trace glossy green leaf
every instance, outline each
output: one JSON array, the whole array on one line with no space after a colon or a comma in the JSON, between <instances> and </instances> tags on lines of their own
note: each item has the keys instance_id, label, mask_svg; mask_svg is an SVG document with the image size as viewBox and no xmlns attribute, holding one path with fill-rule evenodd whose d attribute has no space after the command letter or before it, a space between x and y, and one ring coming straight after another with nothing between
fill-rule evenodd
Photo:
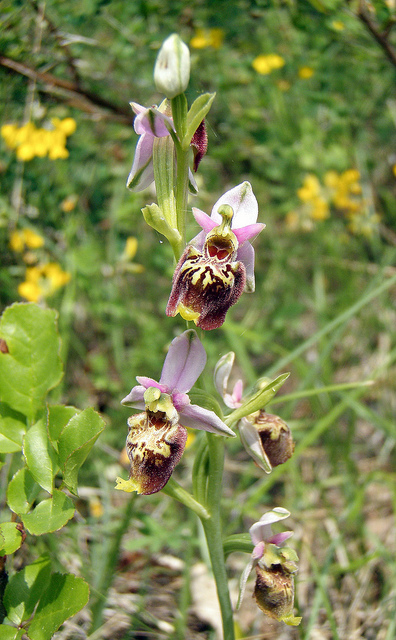
<instances>
[{"instance_id":1,"label":"glossy green leaf","mask_svg":"<svg viewBox=\"0 0 396 640\"><path fill-rule=\"evenodd\" d=\"M11 577L6 588L4 596L4 604L7 612L7 616L11 622L18 625L29 618L32 614L34 609L47 587L51 571L50 559L46 556L43 556L38 559L15 574Z\"/></svg>"},{"instance_id":2,"label":"glossy green leaf","mask_svg":"<svg viewBox=\"0 0 396 640\"><path fill-rule=\"evenodd\" d=\"M22 520L26 529L33 535L41 535L45 533L49 533L57 530L61 528L73 517L75 509L73 502L65 493L59 490L54 490L52 497L40 502L31 513L22 516Z\"/></svg>"},{"instance_id":3,"label":"glossy green leaf","mask_svg":"<svg viewBox=\"0 0 396 640\"><path fill-rule=\"evenodd\" d=\"M58 450L58 440L62 430L66 425L79 411L77 408L71 406L57 405L52 405L48 407L48 433L51 441L56 450Z\"/></svg>"},{"instance_id":4,"label":"glossy green leaf","mask_svg":"<svg viewBox=\"0 0 396 640\"><path fill-rule=\"evenodd\" d=\"M56 324L56 311L44 309L33 303L17 303L6 309L3 314L0 323L0 335L7 343L8 353L0 353L0 399L14 409L24 414L33 421L49 390L58 384L62 376L62 367L59 355L60 341Z\"/></svg>"},{"instance_id":5,"label":"glossy green leaf","mask_svg":"<svg viewBox=\"0 0 396 640\"><path fill-rule=\"evenodd\" d=\"M4 522L0 524L0 556L8 555L13 553L21 546L22 542L22 537L21 533L17 528L17 523L11 522Z\"/></svg>"},{"instance_id":6,"label":"glossy green leaf","mask_svg":"<svg viewBox=\"0 0 396 640\"><path fill-rule=\"evenodd\" d=\"M50 640L59 627L69 618L74 615L79 611L87 604L89 597L89 588L87 584L83 579L70 574L63 574L57 573L52 575L47 589L41 598L33 620L28 630L28 635L31 640Z\"/></svg>"},{"instance_id":7,"label":"glossy green leaf","mask_svg":"<svg viewBox=\"0 0 396 640\"><path fill-rule=\"evenodd\" d=\"M64 428L59 438L58 444L59 450L59 461L63 474L63 480L72 493L77 493L77 480L78 472L98 437L105 427L103 419L92 408L88 408L71 419Z\"/></svg>"},{"instance_id":8,"label":"glossy green leaf","mask_svg":"<svg viewBox=\"0 0 396 640\"><path fill-rule=\"evenodd\" d=\"M226 424L229 425L233 424L242 418L264 408L281 387L290 375L289 373L284 373L279 376L257 392L240 407L239 407L229 414L225 420Z\"/></svg>"},{"instance_id":9,"label":"glossy green leaf","mask_svg":"<svg viewBox=\"0 0 396 640\"><path fill-rule=\"evenodd\" d=\"M35 423L27 432L24 438L23 451L28 468L36 482L48 492L52 494L53 484L53 480L58 468L56 458L56 454L49 440L46 421L42 418Z\"/></svg>"},{"instance_id":10,"label":"glossy green leaf","mask_svg":"<svg viewBox=\"0 0 396 640\"><path fill-rule=\"evenodd\" d=\"M193 103L188 111L187 118L186 133L182 141L182 147L185 151L190 147L191 140L199 125L203 121L210 109L216 94L205 93L199 96Z\"/></svg>"},{"instance_id":11,"label":"glossy green leaf","mask_svg":"<svg viewBox=\"0 0 396 640\"><path fill-rule=\"evenodd\" d=\"M26 428L26 420L23 415L14 411L7 405L3 403L0 403L0 453L11 453L20 451L22 447L22 441Z\"/></svg>"},{"instance_id":12,"label":"glossy green leaf","mask_svg":"<svg viewBox=\"0 0 396 640\"><path fill-rule=\"evenodd\" d=\"M23 637L24 631L23 629L19 629L12 626L0 624L0 640L19 640Z\"/></svg>"},{"instance_id":13,"label":"glossy green leaf","mask_svg":"<svg viewBox=\"0 0 396 640\"><path fill-rule=\"evenodd\" d=\"M34 501L37 497L41 489L27 468L28 467L24 467L15 473L8 486L7 495L7 503L10 509L15 513L19 515L25 514L29 512Z\"/></svg>"}]
</instances>

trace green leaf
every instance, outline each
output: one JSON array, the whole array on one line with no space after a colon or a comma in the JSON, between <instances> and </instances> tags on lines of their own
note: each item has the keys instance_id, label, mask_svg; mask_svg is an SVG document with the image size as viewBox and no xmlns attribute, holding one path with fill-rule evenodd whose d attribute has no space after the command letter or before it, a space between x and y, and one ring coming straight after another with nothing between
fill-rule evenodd
<instances>
[{"instance_id":1,"label":"green leaf","mask_svg":"<svg viewBox=\"0 0 396 640\"><path fill-rule=\"evenodd\" d=\"M96 440L104 428L104 420L91 408L89 408L74 416L66 425L63 429L58 441L59 455L59 462L62 470L64 482L72 493L77 494L77 479L79 470L88 455Z\"/></svg>"},{"instance_id":2,"label":"green leaf","mask_svg":"<svg viewBox=\"0 0 396 640\"><path fill-rule=\"evenodd\" d=\"M18 572L11 577L6 588L4 596L4 602L9 620L15 624L20 624L31 616L35 607L46 589L51 571L50 559L46 556L42 556L35 561Z\"/></svg>"},{"instance_id":3,"label":"green leaf","mask_svg":"<svg viewBox=\"0 0 396 640\"><path fill-rule=\"evenodd\" d=\"M18 515L20 515L28 513L34 501L41 490L39 485L34 479L27 467L24 467L15 473L8 486L7 495L7 504L12 511Z\"/></svg>"},{"instance_id":4,"label":"green leaf","mask_svg":"<svg viewBox=\"0 0 396 640\"><path fill-rule=\"evenodd\" d=\"M290 375L289 373L284 373L279 376L257 392L246 402L240 407L236 409L230 414L229 414L225 420L226 424L230 425L238 421L242 418L264 408L281 387Z\"/></svg>"},{"instance_id":5,"label":"green leaf","mask_svg":"<svg viewBox=\"0 0 396 640\"><path fill-rule=\"evenodd\" d=\"M39 535L55 531L61 528L73 517L75 509L73 502L65 493L59 490L54 490L52 498L41 501L32 512L21 517L25 527L32 535Z\"/></svg>"},{"instance_id":6,"label":"green leaf","mask_svg":"<svg viewBox=\"0 0 396 640\"><path fill-rule=\"evenodd\" d=\"M63 428L75 415L79 413L79 410L74 407L61 405L52 405L48 407L48 431L50 439L54 447L58 450L58 440Z\"/></svg>"},{"instance_id":7,"label":"green leaf","mask_svg":"<svg viewBox=\"0 0 396 640\"><path fill-rule=\"evenodd\" d=\"M186 132L182 141L181 142L182 148L185 152L189 148L192 138L198 127L209 111L216 94L205 93L200 96L194 101L189 110L187 116Z\"/></svg>"},{"instance_id":8,"label":"green leaf","mask_svg":"<svg viewBox=\"0 0 396 640\"><path fill-rule=\"evenodd\" d=\"M74 615L79 611L87 604L89 597L89 588L87 584L83 579L70 574L64 574L56 573L51 576L50 582L46 591L41 598L33 620L28 630L28 635L31 640L50 640L59 627L69 618Z\"/></svg>"},{"instance_id":9,"label":"green leaf","mask_svg":"<svg viewBox=\"0 0 396 640\"><path fill-rule=\"evenodd\" d=\"M21 532L17 528L17 523L11 522L5 522L0 524L0 556L8 555L13 553L21 546L22 542L22 536Z\"/></svg>"},{"instance_id":10,"label":"green leaf","mask_svg":"<svg viewBox=\"0 0 396 640\"><path fill-rule=\"evenodd\" d=\"M23 629L20 629L7 625L0 624L0 640L21 640L24 634L25 633Z\"/></svg>"},{"instance_id":11,"label":"green leaf","mask_svg":"<svg viewBox=\"0 0 396 640\"><path fill-rule=\"evenodd\" d=\"M22 448L22 441L26 428L26 420L23 415L14 411L4 403L0 403L0 453L11 453L20 451Z\"/></svg>"},{"instance_id":12,"label":"green leaf","mask_svg":"<svg viewBox=\"0 0 396 640\"><path fill-rule=\"evenodd\" d=\"M57 332L56 319L56 311L44 309L33 303L17 303L6 309L3 314L0 323L0 337L7 341L8 353L0 353L0 388L1 400L33 421L49 390L58 384L62 376L62 367L59 355L60 339Z\"/></svg>"},{"instance_id":13,"label":"green leaf","mask_svg":"<svg viewBox=\"0 0 396 640\"><path fill-rule=\"evenodd\" d=\"M40 486L50 493L52 493L53 485L53 480L58 468L56 457L56 453L51 445L48 437L46 421L44 419L40 419L28 430L24 437L23 450L27 465L33 477Z\"/></svg>"}]
</instances>

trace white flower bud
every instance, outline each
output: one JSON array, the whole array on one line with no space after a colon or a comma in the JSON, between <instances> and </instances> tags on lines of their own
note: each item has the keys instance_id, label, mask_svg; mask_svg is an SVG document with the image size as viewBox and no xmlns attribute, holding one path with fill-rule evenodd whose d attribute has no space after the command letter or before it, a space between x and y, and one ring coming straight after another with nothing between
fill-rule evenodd
<instances>
[{"instance_id":1,"label":"white flower bud","mask_svg":"<svg viewBox=\"0 0 396 640\"><path fill-rule=\"evenodd\" d=\"M188 85L190 74L190 55L188 47L180 38L177 34L171 34L164 42L159 52L154 69L154 79L157 90L165 94L166 97L170 99L184 92Z\"/></svg>"}]
</instances>

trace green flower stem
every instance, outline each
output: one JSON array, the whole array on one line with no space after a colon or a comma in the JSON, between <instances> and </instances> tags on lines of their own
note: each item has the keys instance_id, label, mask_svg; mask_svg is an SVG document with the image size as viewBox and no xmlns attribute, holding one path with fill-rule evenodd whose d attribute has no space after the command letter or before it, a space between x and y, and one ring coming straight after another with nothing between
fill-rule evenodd
<instances>
[{"instance_id":1,"label":"green flower stem","mask_svg":"<svg viewBox=\"0 0 396 640\"><path fill-rule=\"evenodd\" d=\"M209 448L209 471L207 483L207 507L210 514L210 518L202 521L208 547L219 600L222 618L224 639L229 640L235 640L234 629L233 612L229 592L222 539L221 518L221 495L224 460L224 438L207 433Z\"/></svg>"},{"instance_id":2,"label":"green flower stem","mask_svg":"<svg viewBox=\"0 0 396 640\"><path fill-rule=\"evenodd\" d=\"M201 504L190 494L186 491L171 477L168 482L162 490L165 494L177 500L193 511L199 516L202 521L204 521L210 518L210 515L206 508Z\"/></svg>"},{"instance_id":3,"label":"green flower stem","mask_svg":"<svg viewBox=\"0 0 396 640\"><path fill-rule=\"evenodd\" d=\"M186 132L188 107L186 98L184 94L180 94L171 100L172 116L178 139L178 141L175 145L176 153L176 186L175 193L177 224L177 228L182 238L182 246L185 246L186 240L186 217L188 194L188 176L189 162L188 164L189 149L184 151L180 142L183 139Z\"/></svg>"}]
</instances>

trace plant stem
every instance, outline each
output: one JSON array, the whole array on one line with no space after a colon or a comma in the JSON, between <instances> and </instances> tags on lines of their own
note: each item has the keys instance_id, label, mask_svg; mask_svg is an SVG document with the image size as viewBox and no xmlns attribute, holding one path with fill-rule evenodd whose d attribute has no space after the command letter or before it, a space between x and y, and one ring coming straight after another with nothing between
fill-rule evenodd
<instances>
[{"instance_id":1,"label":"plant stem","mask_svg":"<svg viewBox=\"0 0 396 640\"><path fill-rule=\"evenodd\" d=\"M181 94L172 99L171 103L172 109L172 115L179 142L175 144L176 154L176 185L175 194L177 222L177 228L182 238L182 246L185 246L186 236L186 215L188 195L188 158L189 150L185 151L183 150L180 142L183 138L186 130L187 116L187 109L188 107L186 98L184 94Z\"/></svg>"},{"instance_id":2,"label":"plant stem","mask_svg":"<svg viewBox=\"0 0 396 640\"><path fill-rule=\"evenodd\" d=\"M171 497L177 500L196 513L200 517L202 521L207 520L210 516L210 515L204 506L194 499L195 498L184 489L171 477L165 487L163 487L162 492Z\"/></svg>"},{"instance_id":3,"label":"plant stem","mask_svg":"<svg viewBox=\"0 0 396 640\"><path fill-rule=\"evenodd\" d=\"M210 518L202 521L208 546L212 567L217 589L222 618L224 640L234 640L234 626L232 605L229 594L222 539L220 503L224 462L224 439L218 436L208 433L209 455L209 471L207 489L207 507L210 513Z\"/></svg>"}]
</instances>

